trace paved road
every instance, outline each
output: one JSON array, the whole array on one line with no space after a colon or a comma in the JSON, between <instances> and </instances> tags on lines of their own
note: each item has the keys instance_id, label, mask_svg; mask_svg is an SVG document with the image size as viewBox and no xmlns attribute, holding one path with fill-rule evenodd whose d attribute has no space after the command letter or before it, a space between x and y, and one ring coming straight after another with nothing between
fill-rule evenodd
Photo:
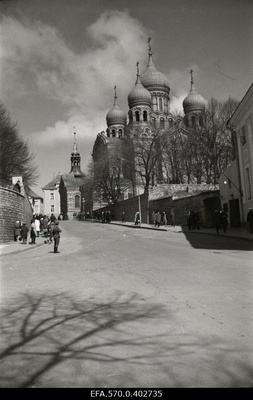
<instances>
[{"instance_id":1,"label":"paved road","mask_svg":"<svg viewBox=\"0 0 253 400\"><path fill-rule=\"evenodd\" d=\"M16 254L1 257L1 387L170 387L247 387L253 384L253 354L252 331L253 326L252 269L252 243L241 240L205 235L139 230L113 225L72 221L65 221L61 223L63 231L60 246L60 254L52 254L52 246L46 245Z\"/></svg>"}]
</instances>

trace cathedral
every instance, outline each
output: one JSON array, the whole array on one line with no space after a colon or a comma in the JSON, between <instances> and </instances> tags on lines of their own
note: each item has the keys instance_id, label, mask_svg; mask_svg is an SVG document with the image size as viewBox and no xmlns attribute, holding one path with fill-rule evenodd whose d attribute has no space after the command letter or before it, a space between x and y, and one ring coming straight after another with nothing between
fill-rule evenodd
<instances>
[{"instance_id":1,"label":"cathedral","mask_svg":"<svg viewBox=\"0 0 253 400\"><path fill-rule=\"evenodd\" d=\"M190 129L204 126L206 100L195 90L193 78L193 72L191 69L191 80L189 93L183 101L184 116L179 116L175 117L170 111L170 85L166 75L157 70L153 61L151 47L149 38L148 57L148 63L146 68L141 74L139 70L139 64L137 61L137 75L135 85L128 95L128 115L120 108L117 97L116 86L114 88L115 92L113 106L106 116L107 129L98 134L93 147L93 158L94 164L98 163L101 158L105 154L116 154L118 160L125 161L136 165L132 168L137 172L136 159L136 155L132 156L126 148L127 146L129 150L129 140L133 147L133 154L138 140L146 141L146 143L150 143L157 134L161 135L165 132L172 130L177 130L183 133L187 133ZM155 185L158 183L164 183L162 168L157 158L156 164L150 185ZM133 177L125 176L123 168L122 173L124 178L128 178L133 182L135 187L139 185L139 190L143 190L143 183L140 182L141 171ZM126 198L136 194L136 191L131 189L131 184L130 188L126 194Z\"/></svg>"}]
</instances>

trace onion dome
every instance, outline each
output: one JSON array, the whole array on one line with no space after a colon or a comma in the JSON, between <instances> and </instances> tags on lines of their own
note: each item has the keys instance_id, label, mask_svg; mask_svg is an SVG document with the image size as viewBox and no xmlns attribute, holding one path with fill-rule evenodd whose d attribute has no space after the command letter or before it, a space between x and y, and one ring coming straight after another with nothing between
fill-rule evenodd
<instances>
[{"instance_id":1,"label":"onion dome","mask_svg":"<svg viewBox=\"0 0 253 400\"><path fill-rule=\"evenodd\" d=\"M117 124L126 125L127 117L125 112L119 107L117 99L116 90L116 85L114 88L115 91L114 102L113 108L108 112L106 116L107 126L115 125Z\"/></svg>"},{"instance_id":2,"label":"onion dome","mask_svg":"<svg viewBox=\"0 0 253 400\"><path fill-rule=\"evenodd\" d=\"M189 93L186 97L183 102L184 113L187 114L190 112L195 111L199 111L203 112L205 109L206 104L205 100L195 89L192 75L193 71L192 70L190 71L191 75L191 88Z\"/></svg>"},{"instance_id":3,"label":"onion dome","mask_svg":"<svg viewBox=\"0 0 253 400\"><path fill-rule=\"evenodd\" d=\"M166 91L169 95L170 89L169 83L168 79L165 74L162 73L157 70L153 62L152 58L152 54L150 44L149 47L149 59L148 64L146 69L140 76L141 83L142 83L145 88L151 91L154 90L160 90Z\"/></svg>"},{"instance_id":4,"label":"onion dome","mask_svg":"<svg viewBox=\"0 0 253 400\"><path fill-rule=\"evenodd\" d=\"M130 109L135 106L144 105L150 107L151 105L151 95L149 91L143 86L140 80L139 70L138 67L139 63L137 61L137 77L135 86L133 90L129 93L128 97L128 101L129 107Z\"/></svg>"}]
</instances>

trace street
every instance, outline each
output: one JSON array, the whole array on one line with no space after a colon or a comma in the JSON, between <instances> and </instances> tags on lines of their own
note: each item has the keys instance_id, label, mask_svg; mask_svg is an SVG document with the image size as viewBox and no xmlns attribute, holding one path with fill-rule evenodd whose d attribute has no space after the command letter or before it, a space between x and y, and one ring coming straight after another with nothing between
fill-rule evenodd
<instances>
[{"instance_id":1,"label":"street","mask_svg":"<svg viewBox=\"0 0 253 400\"><path fill-rule=\"evenodd\" d=\"M58 254L53 254L53 245L47 244L19 253L1 256L1 387L67 388L72 387L129 387L155 388L192 387L248 387L253 385L253 299L252 295L253 281L253 256L252 242L216 236L136 229L111 224L71 221L61 221L62 235Z\"/></svg>"}]
</instances>

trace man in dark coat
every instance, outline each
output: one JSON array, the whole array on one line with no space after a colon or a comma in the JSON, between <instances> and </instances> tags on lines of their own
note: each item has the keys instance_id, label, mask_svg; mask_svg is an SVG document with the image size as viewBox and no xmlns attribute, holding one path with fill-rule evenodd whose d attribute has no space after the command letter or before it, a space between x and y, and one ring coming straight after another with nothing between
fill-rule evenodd
<instances>
[{"instance_id":1,"label":"man in dark coat","mask_svg":"<svg viewBox=\"0 0 253 400\"><path fill-rule=\"evenodd\" d=\"M20 231L22 240L24 245L25 244L27 243L27 238L29 230L25 222L24 222L22 226Z\"/></svg>"},{"instance_id":2,"label":"man in dark coat","mask_svg":"<svg viewBox=\"0 0 253 400\"><path fill-rule=\"evenodd\" d=\"M60 240L60 236L61 230L59 227L59 221L55 221L55 225L53 227L52 232L54 240L54 253L59 253L58 249Z\"/></svg>"},{"instance_id":3,"label":"man in dark coat","mask_svg":"<svg viewBox=\"0 0 253 400\"><path fill-rule=\"evenodd\" d=\"M250 229L250 233L253 233L253 212L252 208L250 208L247 215L247 222L249 225Z\"/></svg>"}]
</instances>

